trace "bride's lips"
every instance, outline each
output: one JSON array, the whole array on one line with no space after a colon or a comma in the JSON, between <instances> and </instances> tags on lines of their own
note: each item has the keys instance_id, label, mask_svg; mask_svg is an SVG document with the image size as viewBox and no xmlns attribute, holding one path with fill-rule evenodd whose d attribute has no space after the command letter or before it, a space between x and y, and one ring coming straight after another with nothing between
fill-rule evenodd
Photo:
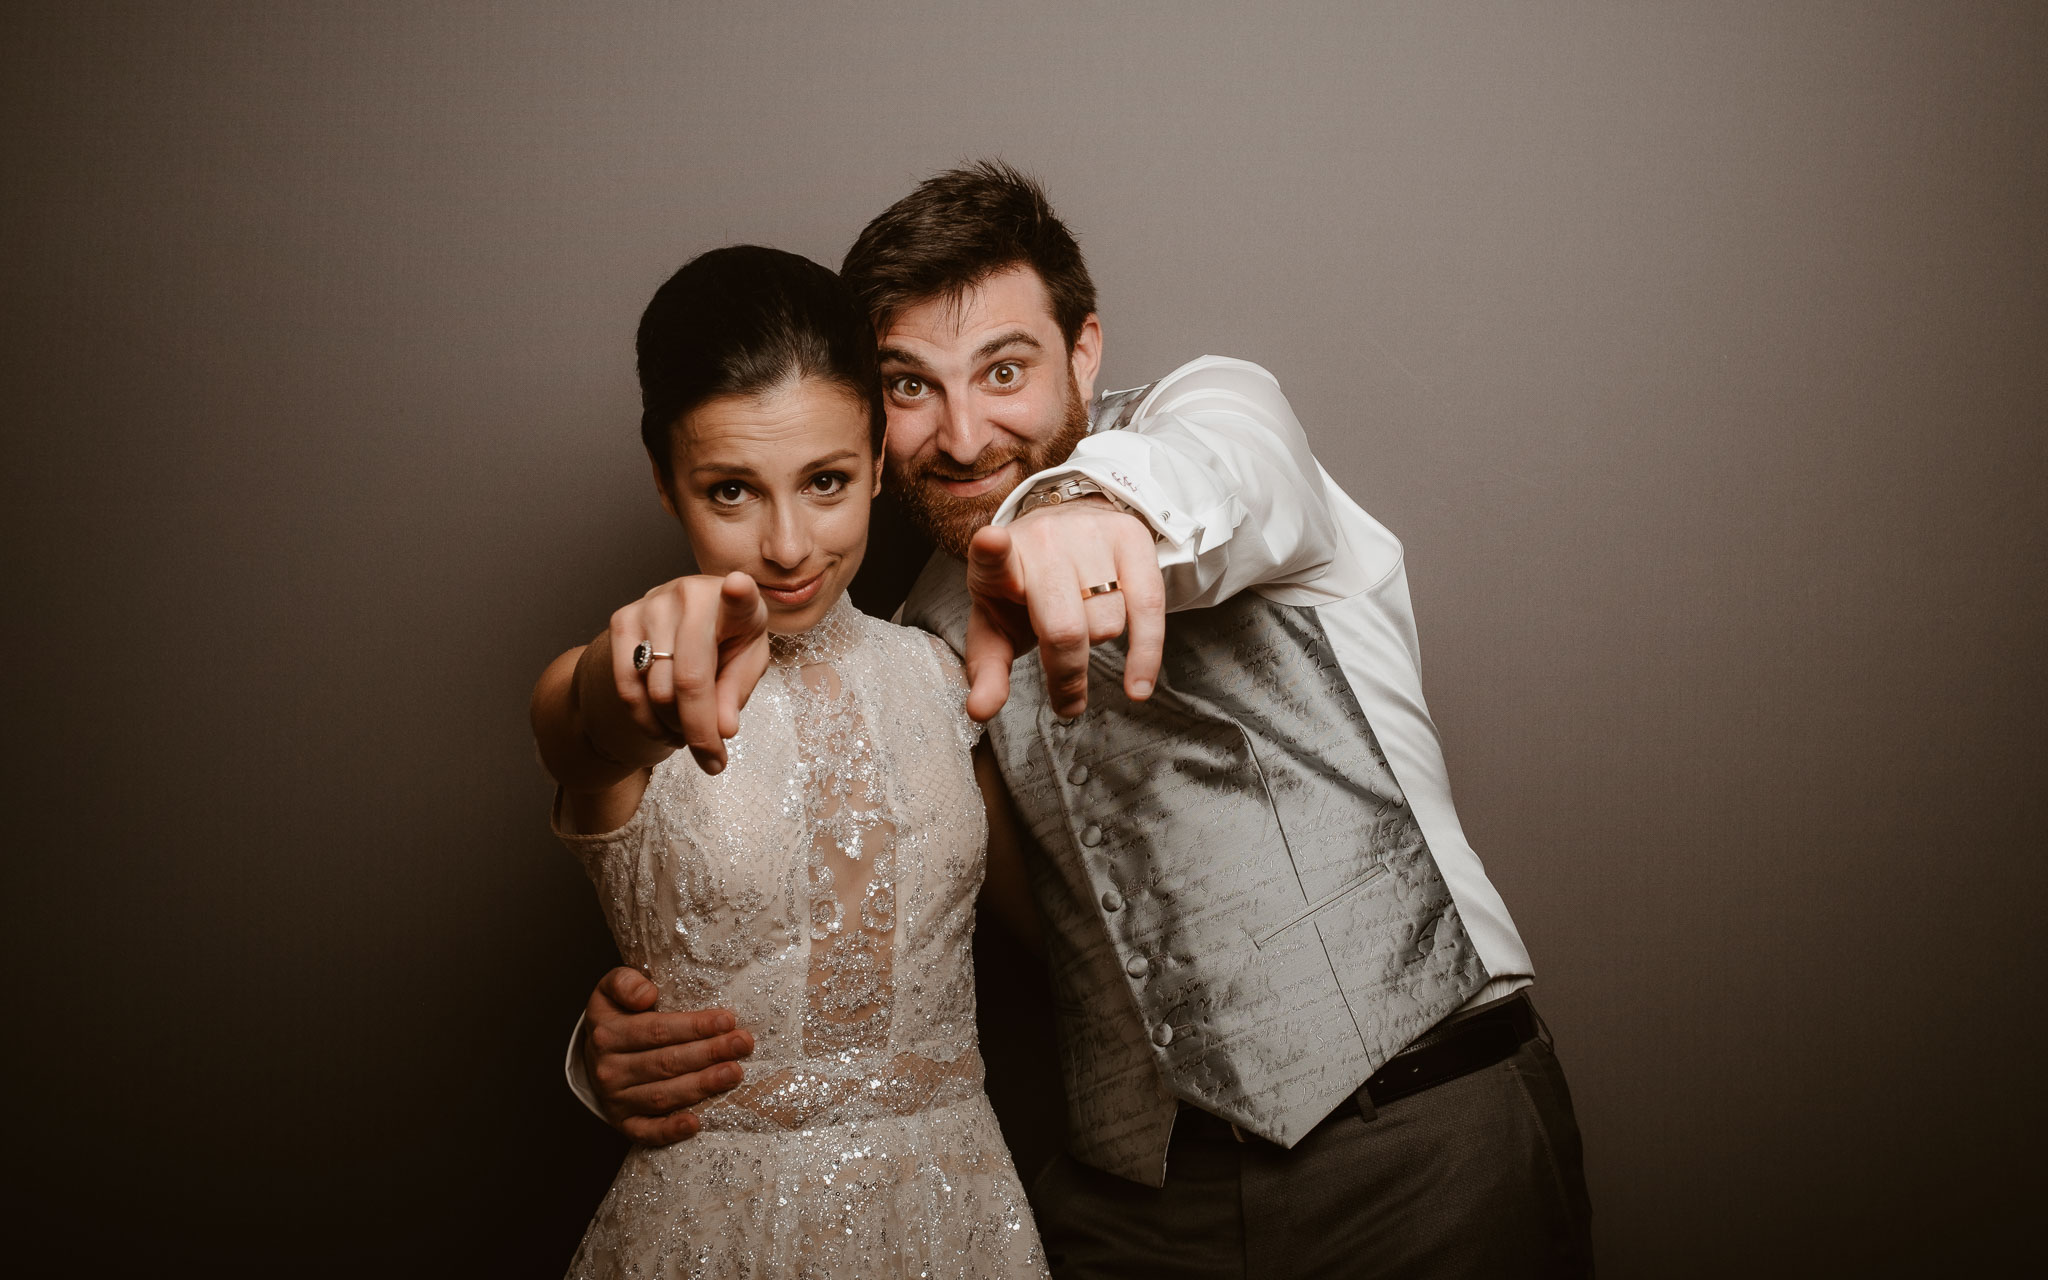
<instances>
[{"instance_id":1,"label":"bride's lips","mask_svg":"<svg viewBox=\"0 0 2048 1280\"><path fill-rule=\"evenodd\" d=\"M757 583L762 594L771 603L784 606L801 606L814 597L822 584L823 576L822 572L806 580L793 584L772 584L765 582Z\"/></svg>"},{"instance_id":2,"label":"bride's lips","mask_svg":"<svg viewBox=\"0 0 2048 1280\"><path fill-rule=\"evenodd\" d=\"M997 488L1009 478L1013 470L1022 468L1021 460L1013 458L985 475L969 479L963 479L934 475L933 479L949 494L956 497L970 498L980 496Z\"/></svg>"}]
</instances>

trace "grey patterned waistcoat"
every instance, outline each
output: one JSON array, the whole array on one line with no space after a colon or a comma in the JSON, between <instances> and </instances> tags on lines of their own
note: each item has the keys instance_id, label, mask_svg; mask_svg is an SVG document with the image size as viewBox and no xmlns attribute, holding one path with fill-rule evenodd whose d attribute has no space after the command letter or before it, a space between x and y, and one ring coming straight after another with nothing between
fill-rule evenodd
<instances>
[{"instance_id":1,"label":"grey patterned waistcoat","mask_svg":"<svg viewBox=\"0 0 2048 1280\"><path fill-rule=\"evenodd\" d=\"M1013 665L1010 699L988 730L1017 812L1046 857L1030 860L1034 895L1046 925L1074 1155L1092 1165L1147 1185L1163 1185L1167 1145L1180 1099L1290 1147L1388 1059L1483 986L1487 976L1403 795L1312 608L1280 605L1248 591L1214 607L1171 614L1161 678L1150 700L1133 704L1122 695L1123 642L1095 647L1086 713L1070 723L1052 716L1036 652ZM903 617L962 649L969 607L962 563L936 555L907 600Z\"/></svg>"}]
</instances>

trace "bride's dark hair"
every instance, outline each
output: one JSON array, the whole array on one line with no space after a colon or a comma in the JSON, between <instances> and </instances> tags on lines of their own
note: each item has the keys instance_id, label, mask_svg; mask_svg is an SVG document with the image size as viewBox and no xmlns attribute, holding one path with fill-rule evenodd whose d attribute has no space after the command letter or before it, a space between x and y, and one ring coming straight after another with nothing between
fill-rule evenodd
<instances>
[{"instance_id":1,"label":"bride's dark hair","mask_svg":"<svg viewBox=\"0 0 2048 1280\"><path fill-rule=\"evenodd\" d=\"M763 394L795 378L812 378L840 386L869 408L871 446L879 452L885 420L873 327L851 291L834 272L799 255L760 246L742 245L711 250L689 261L659 288L641 318L635 344L643 405L641 439L665 479L671 472L671 428L700 403L722 396Z\"/></svg>"}]
</instances>

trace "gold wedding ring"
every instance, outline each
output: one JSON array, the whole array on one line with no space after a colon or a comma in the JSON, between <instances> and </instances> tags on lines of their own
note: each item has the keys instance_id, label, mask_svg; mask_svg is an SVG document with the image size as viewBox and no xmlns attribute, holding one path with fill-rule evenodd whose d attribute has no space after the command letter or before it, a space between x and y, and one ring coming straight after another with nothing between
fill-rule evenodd
<instances>
[{"instance_id":1,"label":"gold wedding ring","mask_svg":"<svg viewBox=\"0 0 2048 1280\"><path fill-rule=\"evenodd\" d=\"M1091 597L1117 592L1120 588L1117 579L1113 579L1103 584L1084 587L1084 597Z\"/></svg>"}]
</instances>

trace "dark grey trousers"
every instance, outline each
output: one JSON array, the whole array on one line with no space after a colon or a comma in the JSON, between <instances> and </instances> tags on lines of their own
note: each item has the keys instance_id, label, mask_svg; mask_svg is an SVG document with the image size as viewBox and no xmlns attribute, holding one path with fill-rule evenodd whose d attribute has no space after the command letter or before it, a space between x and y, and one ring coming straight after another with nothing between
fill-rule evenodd
<instances>
[{"instance_id":1,"label":"dark grey trousers","mask_svg":"<svg viewBox=\"0 0 2048 1280\"><path fill-rule=\"evenodd\" d=\"M1031 1196L1055 1280L1096 1280L1100 1277L1238 1277L1274 1280L1315 1277L1471 1278L1479 1280L1591 1276L1590 1207L1584 1183L1581 1142L1565 1080L1546 1033L1505 1061L1385 1105L1369 1123L1355 1111L1286 1150L1255 1138L1243 1143L1176 1125L1164 1188L1151 1188L1095 1170L1062 1153L1035 1181Z\"/></svg>"}]
</instances>

